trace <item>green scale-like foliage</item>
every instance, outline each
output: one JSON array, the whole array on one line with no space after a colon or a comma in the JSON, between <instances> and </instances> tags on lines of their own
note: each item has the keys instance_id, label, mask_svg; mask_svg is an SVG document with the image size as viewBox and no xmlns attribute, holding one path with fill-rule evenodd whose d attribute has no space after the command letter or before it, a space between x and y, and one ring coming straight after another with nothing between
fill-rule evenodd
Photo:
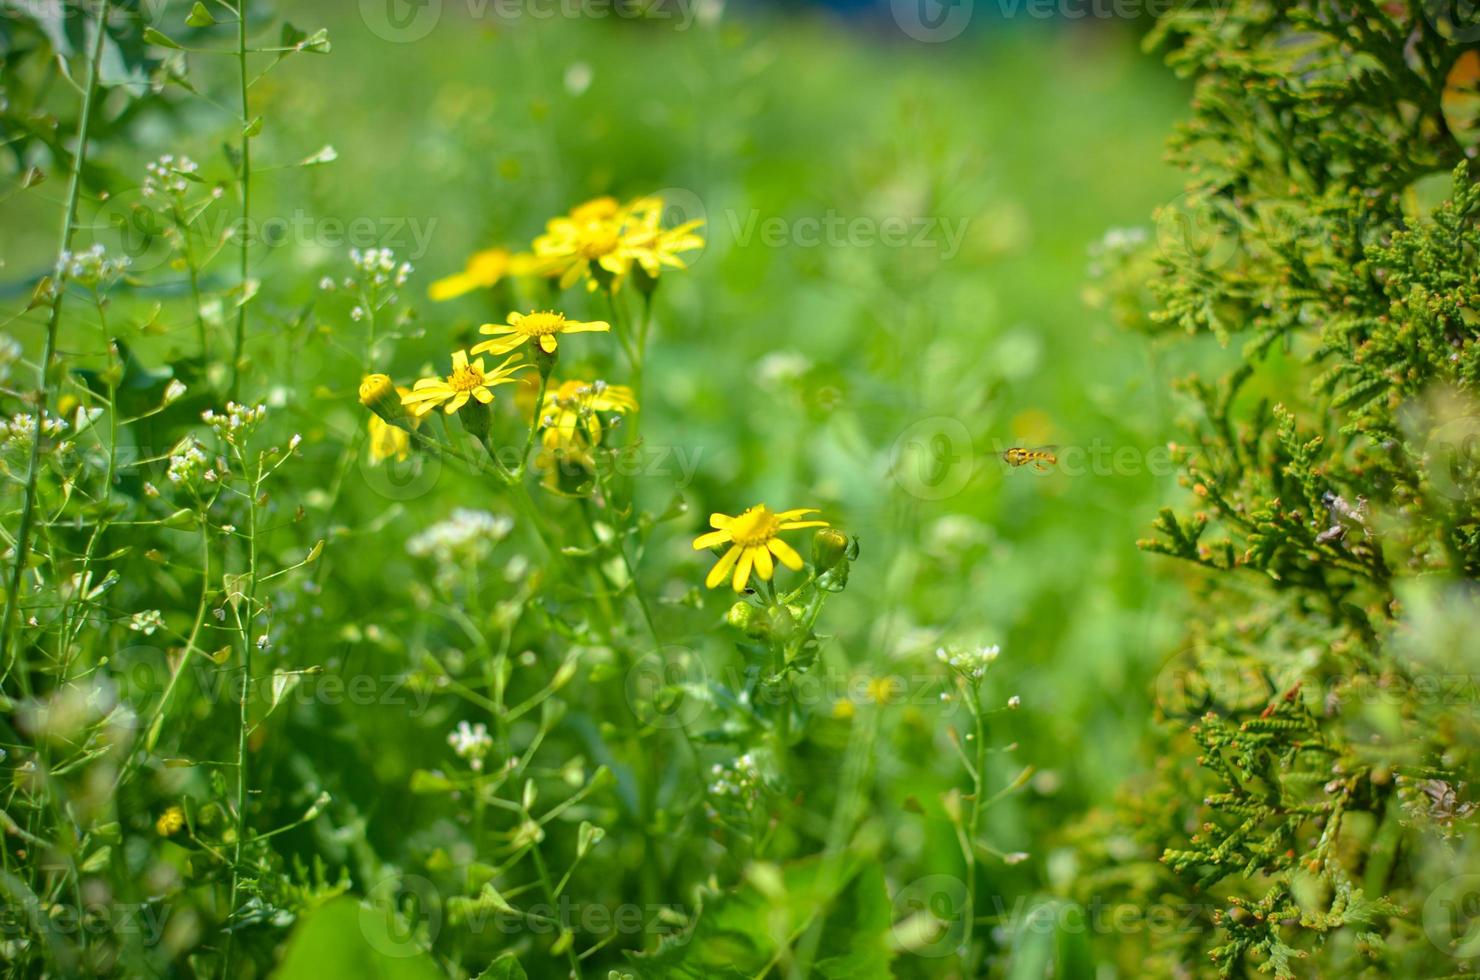
<instances>
[{"instance_id":1,"label":"green scale-like foliage","mask_svg":"<svg viewBox=\"0 0 1480 980\"><path fill-rule=\"evenodd\" d=\"M1122 266L1146 271L1110 285L1117 315L1185 348L1217 373L1184 377L1191 440L1173 448L1195 502L1163 510L1143 548L1197 564L1204 604L1185 651L1167 663L1156 691L1167 727L1159 770L1129 792L1116 817L1098 816L1080 831L1099 867L1080 884L1091 895L1188 910L1178 928L1122 935L1105 956L1142 975L1461 976L1480 968L1467 940L1480 908L1480 858L1471 844L1477 707L1473 580L1480 566L1476 440L1480 433L1480 198L1473 135L1474 25L1412 3L1359 3L1237 4L1165 17L1150 39L1195 86L1192 116L1172 138L1171 157L1192 176L1185 196L1159 216L1159 239ZM1134 297L1152 297L1143 315Z\"/></svg>"}]
</instances>

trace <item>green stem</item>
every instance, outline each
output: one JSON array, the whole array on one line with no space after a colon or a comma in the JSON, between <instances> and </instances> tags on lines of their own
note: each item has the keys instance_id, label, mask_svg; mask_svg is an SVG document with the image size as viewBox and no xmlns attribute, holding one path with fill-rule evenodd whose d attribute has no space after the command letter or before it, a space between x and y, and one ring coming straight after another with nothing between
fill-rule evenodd
<instances>
[{"instance_id":1,"label":"green stem","mask_svg":"<svg viewBox=\"0 0 1480 980\"><path fill-rule=\"evenodd\" d=\"M240 239L239 273L241 293L237 313L231 390L233 401L239 396L241 371L247 327L247 313L250 270L251 158L251 143L248 92L247 37L247 0L238 0L238 40L237 55L239 72L242 125L240 188L242 211Z\"/></svg>"},{"instance_id":2,"label":"green stem","mask_svg":"<svg viewBox=\"0 0 1480 980\"><path fill-rule=\"evenodd\" d=\"M237 751L237 768L235 839L231 875L228 921L236 913L243 851L247 827L248 783L248 714L252 682L252 625L258 576L257 553L257 511L263 472L260 455L248 502L248 581L245 595L241 597L235 616L242 645L242 675L239 699L239 725ZM227 933L223 963L223 977L230 976L235 933L232 929ZM244 453L238 452L236 457L245 465Z\"/></svg>"},{"instance_id":3,"label":"green stem","mask_svg":"<svg viewBox=\"0 0 1480 980\"><path fill-rule=\"evenodd\" d=\"M49 399L48 379L56 356L57 337L64 296L63 263L70 250L75 230L81 187L81 174L85 162L110 4L109 0L101 0L78 129L77 147L73 157L52 298L43 353L39 368L39 389L30 449L22 511L16 538L14 563L7 591L3 619L0 623L0 659L6 663L0 681L8 676L18 657L11 645L11 635L19 605L19 597L34 528L43 423ZM29 676L21 670L22 689L29 692Z\"/></svg>"}]
</instances>

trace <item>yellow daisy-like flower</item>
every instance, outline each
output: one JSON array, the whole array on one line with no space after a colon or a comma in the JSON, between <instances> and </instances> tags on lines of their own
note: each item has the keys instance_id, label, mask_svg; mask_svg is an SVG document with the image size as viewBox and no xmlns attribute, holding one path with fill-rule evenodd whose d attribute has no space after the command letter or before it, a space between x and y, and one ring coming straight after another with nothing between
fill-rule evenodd
<instances>
[{"instance_id":1,"label":"yellow daisy-like flower","mask_svg":"<svg viewBox=\"0 0 1480 980\"><path fill-rule=\"evenodd\" d=\"M706 223L701 219L691 220L669 229L662 228L663 204L661 198L649 197L635 200L627 207L630 215L625 252L638 263L649 277L657 278L664 267L679 269L687 268L685 262L677 256L681 253L703 248L706 240L695 232Z\"/></svg>"},{"instance_id":2,"label":"yellow daisy-like flower","mask_svg":"<svg viewBox=\"0 0 1480 980\"><path fill-rule=\"evenodd\" d=\"M429 299L439 302L453 299L480 288L491 288L510 270L511 253L505 248L493 248L477 252L470 257L463 271L436 281L429 288Z\"/></svg>"},{"instance_id":3,"label":"yellow daisy-like flower","mask_svg":"<svg viewBox=\"0 0 1480 980\"><path fill-rule=\"evenodd\" d=\"M486 371L482 357L470 362L467 351L457 351L452 354L453 372L445 378L428 378L417 381L412 391L402 396L402 403L418 419L441 405L447 415L454 414L473 398L483 405L491 404L494 399L492 389L500 385L516 383L518 379L513 375L531 365L519 362L518 356L508 358L491 371Z\"/></svg>"},{"instance_id":4,"label":"yellow daisy-like flower","mask_svg":"<svg viewBox=\"0 0 1480 980\"><path fill-rule=\"evenodd\" d=\"M714 531L698 536L692 544L696 551L731 543L730 547L711 570L706 579L706 586L713 589L728 576L733 568L732 587L737 592L744 591L753 568L763 580L769 581L774 573L773 557L794 571L803 568L803 560L794 549L778 537L779 532L804 528L829 526L825 520L796 520L804 515L818 512L815 508L773 512L763 504L759 504L734 517L716 513L709 518Z\"/></svg>"},{"instance_id":5,"label":"yellow daisy-like flower","mask_svg":"<svg viewBox=\"0 0 1480 980\"><path fill-rule=\"evenodd\" d=\"M185 816L182 808L177 805L166 809L156 821L155 829L160 836L168 837L179 831L185 825Z\"/></svg>"},{"instance_id":6,"label":"yellow daisy-like flower","mask_svg":"<svg viewBox=\"0 0 1480 980\"><path fill-rule=\"evenodd\" d=\"M559 278L560 288L566 288L583 279L594 277L598 267L617 281L627 274L632 260L622 214L618 213L611 217L595 218L560 217L547 222L546 232L535 239L532 244L536 270L547 276Z\"/></svg>"},{"instance_id":7,"label":"yellow daisy-like flower","mask_svg":"<svg viewBox=\"0 0 1480 980\"><path fill-rule=\"evenodd\" d=\"M562 333L603 332L610 330L610 325L603 321L582 322L568 319L562 314L550 311L526 314L510 313L505 324L484 324L479 328L481 334L494 336L498 339L481 342L470 349L473 354L487 353L504 354L527 342L536 343L545 353L554 353L558 347L557 336Z\"/></svg>"},{"instance_id":8,"label":"yellow daisy-like flower","mask_svg":"<svg viewBox=\"0 0 1480 980\"><path fill-rule=\"evenodd\" d=\"M541 416L543 425L542 442L548 449L566 449L598 445L603 434L598 412L613 412L625 414L638 408L632 389L626 386L568 379L546 394Z\"/></svg>"}]
</instances>

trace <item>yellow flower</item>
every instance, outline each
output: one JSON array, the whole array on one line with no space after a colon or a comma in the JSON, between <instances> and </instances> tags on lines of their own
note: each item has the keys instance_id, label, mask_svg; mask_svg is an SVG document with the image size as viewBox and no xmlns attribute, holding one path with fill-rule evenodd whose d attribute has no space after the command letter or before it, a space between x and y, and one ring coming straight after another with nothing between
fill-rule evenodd
<instances>
[{"instance_id":1,"label":"yellow flower","mask_svg":"<svg viewBox=\"0 0 1480 980\"><path fill-rule=\"evenodd\" d=\"M404 428L388 423L378 415L372 414L368 420L369 432L369 451L371 466L378 465L388 459L394 458L398 461L404 461L409 457L411 445L411 436ZM394 386L395 397L403 398L411 393L411 389L401 386ZM420 417L412 417L409 421L412 428L416 428L421 422ZM404 420L405 414L398 404L397 408L401 410Z\"/></svg>"},{"instance_id":2,"label":"yellow flower","mask_svg":"<svg viewBox=\"0 0 1480 980\"><path fill-rule=\"evenodd\" d=\"M546 232L535 239L532 244L536 272L551 277L558 277L560 288L566 288L583 279L596 277L598 267L617 283L629 271L632 259L625 240L623 223L619 215L613 218L581 219L570 217L556 218L547 223Z\"/></svg>"},{"instance_id":3,"label":"yellow flower","mask_svg":"<svg viewBox=\"0 0 1480 980\"><path fill-rule=\"evenodd\" d=\"M585 322L567 319L563 314L547 311L526 314L510 313L505 324L485 324L480 327L480 334L496 336L500 339L481 342L470 349L473 354L487 353L504 354L527 342L536 342L545 353L554 353L558 346L557 335L565 333L610 331L610 325L603 321Z\"/></svg>"},{"instance_id":4,"label":"yellow flower","mask_svg":"<svg viewBox=\"0 0 1480 980\"><path fill-rule=\"evenodd\" d=\"M781 531L828 526L827 522L818 520L802 521L796 519L806 514L817 513L817 509L795 509L777 513L760 503L735 517L715 513L710 518L711 527L718 529L699 536L692 543L696 551L730 543L730 547L714 566L706 578L706 587L715 588L734 569L732 585L736 592L744 591L753 567L763 580L770 580L775 572L772 556L794 571L803 568L803 561L796 551L777 536Z\"/></svg>"},{"instance_id":5,"label":"yellow flower","mask_svg":"<svg viewBox=\"0 0 1480 980\"><path fill-rule=\"evenodd\" d=\"M156 831L160 836L167 837L179 831L185 824L184 812L180 806L169 806L156 821Z\"/></svg>"},{"instance_id":6,"label":"yellow flower","mask_svg":"<svg viewBox=\"0 0 1480 980\"><path fill-rule=\"evenodd\" d=\"M629 218L625 252L638 263L649 277L657 279L663 267L686 269L684 261L678 257L678 253L704 248L705 240L695 232L705 223L702 219L692 220L670 229L662 228L663 203L660 198L650 197L635 200L628 206Z\"/></svg>"},{"instance_id":7,"label":"yellow flower","mask_svg":"<svg viewBox=\"0 0 1480 980\"><path fill-rule=\"evenodd\" d=\"M542 441L548 449L569 449L584 445L593 446L601 442L602 428L597 412L627 413L638 408L632 389L625 386L568 379L546 394L541 416L544 427Z\"/></svg>"},{"instance_id":8,"label":"yellow flower","mask_svg":"<svg viewBox=\"0 0 1480 980\"><path fill-rule=\"evenodd\" d=\"M509 250L502 248L493 248L477 252L470 257L463 271L436 281L429 288L429 299L438 302L453 299L476 289L493 287L509 270L511 256Z\"/></svg>"},{"instance_id":9,"label":"yellow flower","mask_svg":"<svg viewBox=\"0 0 1480 980\"><path fill-rule=\"evenodd\" d=\"M517 357L507 358L491 371L486 371L481 357L470 363L467 351L457 351L452 354L453 372L446 378L428 378L417 381L412 391L402 396L402 402L418 419L441 405L447 415L454 414L473 398L483 405L491 404L494 399L491 389L500 385L516 383L515 373L530 366L519 362Z\"/></svg>"}]
</instances>

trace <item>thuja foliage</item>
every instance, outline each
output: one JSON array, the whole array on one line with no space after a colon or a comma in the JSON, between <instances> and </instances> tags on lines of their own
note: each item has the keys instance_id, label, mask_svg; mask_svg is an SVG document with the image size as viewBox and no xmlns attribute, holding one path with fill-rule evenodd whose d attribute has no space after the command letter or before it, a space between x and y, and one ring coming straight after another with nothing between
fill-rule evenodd
<instances>
[{"instance_id":1,"label":"thuja foliage","mask_svg":"<svg viewBox=\"0 0 1480 980\"><path fill-rule=\"evenodd\" d=\"M1163 928L1125 933L1105 954L1139 975L1410 976L1469 975L1476 968L1474 804L1477 733L1473 579L1480 566L1479 460L1472 450L1480 430L1480 169L1475 162L1475 22L1418 4L1309 0L1182 12L1163 20L1149 39L1194 86L1191 117L1170 140L1171 158L1190 176L1186 194L1158 215L1158 235L1109 239L1104 264L1117 317L1155 335L1166 357L1194 360L1200 370L1182 378L1188 437L1173 446L1190 502L1163 510L1144 549L1190 563L1203 605L1183 649L1160 672L1156 694L1165 736L1156 773L1129 789L1116 817L1101 814L1083 828L1098 869L1080 888L1166 911Z\"/></svg>"}]
</instances>

